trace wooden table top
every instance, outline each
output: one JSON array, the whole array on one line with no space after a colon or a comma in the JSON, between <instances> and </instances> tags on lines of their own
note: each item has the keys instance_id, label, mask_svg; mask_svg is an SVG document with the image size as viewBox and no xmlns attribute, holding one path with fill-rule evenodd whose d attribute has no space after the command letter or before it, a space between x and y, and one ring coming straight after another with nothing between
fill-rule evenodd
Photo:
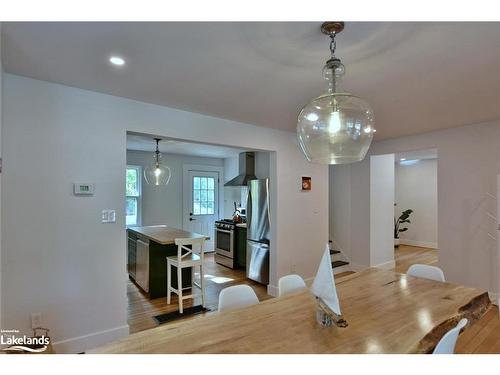
<instances>
[{"instance_id":1,"label":"wooden table top","mask_svg":"<svg viewBox=\"0 0 500 375\"><path fill-rule=\"evenodd\" d=\"M472 324L484 314L491 305L487 293L476 289L417 278L378 269L369 269L343 278L336 282L343 315L349 325L345 328L333 327L325 328L318 325L315 318L316 304L313 296L307 291L279 298L274 298L244 309L212 314L167 324L134 334L92 351L90 353L420 353L430 352L445 332L454 326L459 319L466 316Z\"/></svg>"},{"instance_id":2,"label":"wooden table top","mask_svg":"<svg viewBox=\"0 0 500 375\"><path fill-rule=\"evenodd\" d=\"M158 225L154 226L142 226L130 227L126 229L129 231L134 232L143 236L158 243L163 245L167 245L174 244L176 238L196 238L203 237L203 235L197 233L191 232L176 228L170 227L166 225ZM210 240L210 237L205 236L206 240Z\"/></svg>"}]
</instances>

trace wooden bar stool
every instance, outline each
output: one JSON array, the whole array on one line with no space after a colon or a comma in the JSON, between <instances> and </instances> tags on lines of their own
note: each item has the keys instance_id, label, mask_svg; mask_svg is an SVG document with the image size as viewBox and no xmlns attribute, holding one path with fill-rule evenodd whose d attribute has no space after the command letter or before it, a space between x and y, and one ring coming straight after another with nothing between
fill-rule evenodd
<instances>
[{"instance_id":1,"label":"wooden bar stool","mask_svg":"<svg viewBox=\"0 0 500 375\"><path fill-rule=\"evenodd\" d=\"M192 267L192 287L194 285L201 289L202 302L202 306L205 307L204 274L203 266L204 256L204 249L205 237L201 237L197 238L176 238L175 243L178 247L178 252L176 256L171 256L167 257L167 304L170 304L171 300L171 292L172 292L178 295L179 305L179 312L183 314L183 299L194 298L194 294L193 292L189 295L183 295L182 276L182 269L185 268ZM177 267L177 289L173 288L171 284L171 267L173 266ZM200 282L199 284L194 281L194 267L200 266ZM199 250L199 254L194 252L197 247Z\"/></svg>"}]
</instances>

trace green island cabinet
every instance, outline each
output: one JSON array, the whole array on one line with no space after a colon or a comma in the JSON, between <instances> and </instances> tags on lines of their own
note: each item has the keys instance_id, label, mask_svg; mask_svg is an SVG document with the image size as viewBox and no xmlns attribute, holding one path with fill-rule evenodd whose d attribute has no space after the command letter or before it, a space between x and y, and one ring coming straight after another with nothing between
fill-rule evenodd
<instances>
[{"instance_id":1,"label":"green island cabinet","mask_svg":"<svg viewBox=\"0 0 500 375\"><path fill-rule=\"evenodd\" d=\"M131 277L139 287L149 294L150 299L158 298L166 296L167 270L167 262L166 257L177 255L177 246L174 244L163 245L141 235L131 230L127 230L128 244L127 248L128 256L127 255L128 263L127 267L130 279ZM184 268L182 271L182 284L185 290L191 287L191 268ZM175 267L172 267L172 286L177 289L177 271Z\"/></svg>"},{"instance_id":2,"label":"green island cabinet","mask_svg":"<svg viewBox=\"0 0 500 375\"><path fill-rule=\"evenodd\" d=\"M247 227L236 226L235 233L236 231L236 238L235 243L236 251L236 264L235 264L237 268L246 268L246 256L247 234Z\"/></svg>"}]
</instances>

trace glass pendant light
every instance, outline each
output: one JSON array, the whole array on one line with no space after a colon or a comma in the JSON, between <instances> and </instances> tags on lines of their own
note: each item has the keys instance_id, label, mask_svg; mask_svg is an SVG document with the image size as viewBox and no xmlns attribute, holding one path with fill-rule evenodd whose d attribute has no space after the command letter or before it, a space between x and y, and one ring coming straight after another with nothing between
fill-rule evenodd
<instances>
[{"instance_id":1,"label":"glass pendant light","mask_svg":"<svg viewBox=\"0 0 500 375\"><path fill-rule=\"evenodd\" d=\"M369 104L362 99L343 90L340 85L340 80L345 72L345 68L341 61L334 56L336 45L335 36L344 29L344 22L325 22L321 28L322 32L330 36L331 40L330 45L331 57L323 68L323 77L327 82L326 92L308 103L301 111L298 117L297 132L300 146L308 161L320 164L341 164L350 163L362 160L365 156L370 146L375 131L374 126L374 114Z\"/></svg>"},{"instance_id":2,"label":"glass pendant light","mask_svg":"<svg viewBox=\"0 0 500 375\"><path fill-rule=\"evenodd\" d=\"M162 155L159 150L159 144L160 138L155 138L156 144L156 149L153 156L153 163L147 167L144 171L144 178L148 184L158 186L163 185L167 185L169 181L171 176L171 172L169 167L161 164Z\"/></svg>"}]
</instances>

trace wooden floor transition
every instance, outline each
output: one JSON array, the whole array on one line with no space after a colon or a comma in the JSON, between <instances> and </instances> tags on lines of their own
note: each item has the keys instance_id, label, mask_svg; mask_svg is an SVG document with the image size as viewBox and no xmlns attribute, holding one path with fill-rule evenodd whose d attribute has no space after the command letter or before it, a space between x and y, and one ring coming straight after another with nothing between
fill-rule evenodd
<instances>
[{"instance_id":1,"label":"wooden floor transition","mask_svg":"<svg viewBox=\"0 0 500 375\"><path fill-rule=\"evenodd\" d=\"M500 353L500 320L498 308L493 308L478 322L461 334L458 340L456 349L457 353ZM150 300L133 282L129 281L127 290L128 300L128 322L131 333L142 331L156 326L153 316L177 310L178 308L176 296L174 294L171 305L166 305L166 298L161 298ZM267 294L266 287L247 279L243 270L232 270L214 263L213 254L207 254L205 261L205 272L207 277L206 290L206 306L216 312L218 303L218 295L223 288L233 285L242 284L247 284L252 287L261 301L272 297ZM395 251L395 272L404 273L413 264L417 263L433 265L438 265L437 251L433 249L402 245ZM196 290L194 304L197 305L201 303L198 290ZM335 275L337 279L352 273L348 271ZM193 305L193 300L186 300L184 306L188 307Z\"/></svg>"}]
</instances>

